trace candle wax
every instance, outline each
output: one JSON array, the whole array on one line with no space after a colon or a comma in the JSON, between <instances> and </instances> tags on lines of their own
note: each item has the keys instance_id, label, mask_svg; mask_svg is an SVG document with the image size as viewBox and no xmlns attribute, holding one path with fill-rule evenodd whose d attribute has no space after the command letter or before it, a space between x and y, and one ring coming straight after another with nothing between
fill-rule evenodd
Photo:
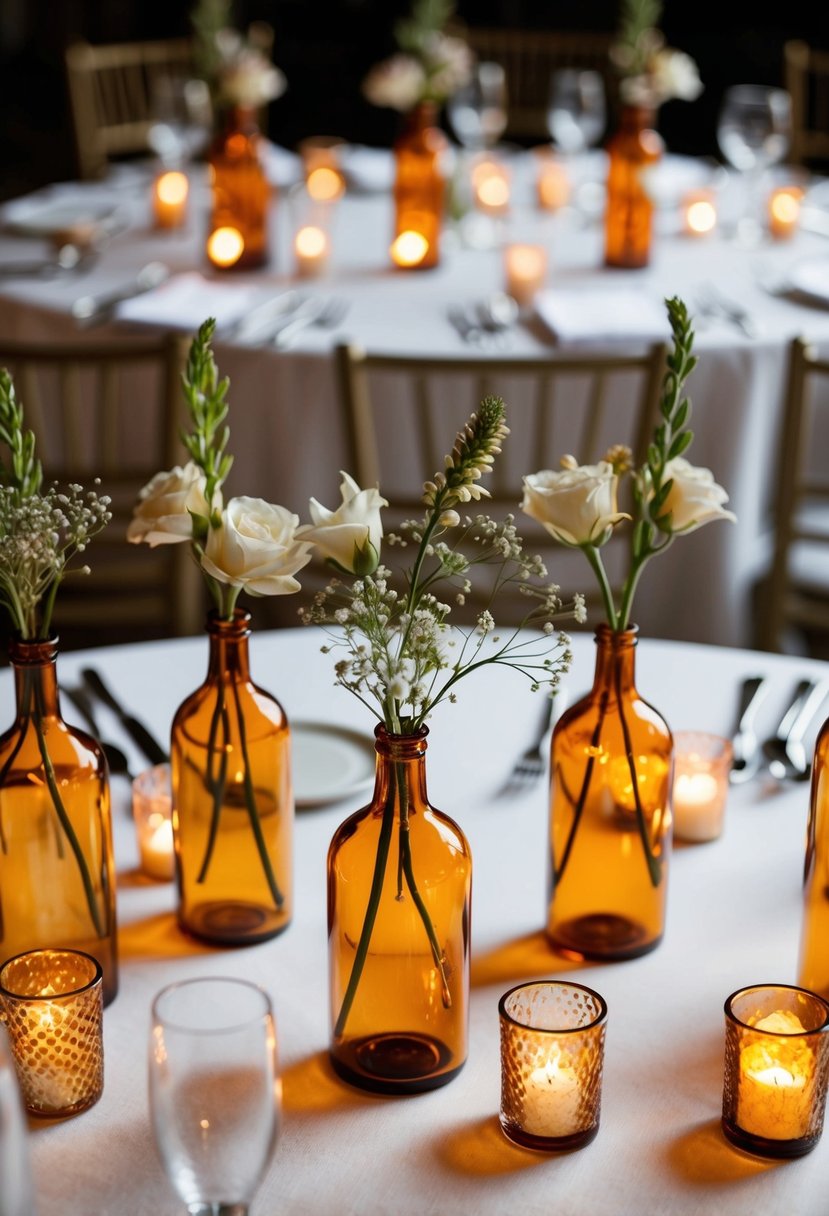
<instances>
[{"instance_id":1,"label":"candle wax","mask_svg":"<svg viewBox=\"0 0 829 1216\"><path fill-rule=\"evenodd\" d=\"M528 1134L551 1138L568 1136L583 1130L580 1114L581 1095L576 1071L568 1067L561 1067L559 1062L560 1056L553 1055L545 1066L535 1069L530 1075L525 1086L523 1107L522 1128Z\"/></svg>"},{"instance_id":2,"label":"candle wax","mask_svg":"<svg viewBox=\"0 0 829 1216\"><path fill-rule=\"evenodd\" d=\"M741 1050L737 1118L737 1123L744 1132L772 1140L797 1140L808 1134L811 1121L812 1095L814 1076L814 1056L807 1044L790 1037L804 1029L796 1015L783 1011L777 1011L758 1021L755 1028L780 1035L777 1039L759 1040L749 1044Z\"/></svg>"}]
</instances>

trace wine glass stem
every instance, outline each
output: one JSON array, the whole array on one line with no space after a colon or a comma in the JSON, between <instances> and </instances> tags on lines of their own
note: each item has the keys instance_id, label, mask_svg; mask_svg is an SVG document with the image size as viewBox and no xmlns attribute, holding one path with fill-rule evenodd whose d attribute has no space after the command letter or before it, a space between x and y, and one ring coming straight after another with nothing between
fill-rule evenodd
<instances>
[{"instance_id":1,"label":"wine glass stem","mask_svg":"<svg viewBox=\"0 0 829 1216\"><path fill-rule=\"evenodd\" d=\"M199 1203L188 1205L188 1216L249 1216L249 1205L242 1203L235 1204L211 1203Z\"/></svg>"}]
</instances>

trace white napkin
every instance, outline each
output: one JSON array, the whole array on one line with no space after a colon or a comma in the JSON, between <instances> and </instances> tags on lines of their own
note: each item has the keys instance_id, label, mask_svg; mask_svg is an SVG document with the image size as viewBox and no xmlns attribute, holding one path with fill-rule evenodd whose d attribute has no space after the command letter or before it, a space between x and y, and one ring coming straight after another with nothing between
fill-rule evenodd
<instances>
[{"instance_id":1,"label":"white napkin","mask_svg":"<svg viewBox=\"0 0 829 1216\"><path fill-rule=\"evenodd\" d=\"M207 279L197 272L174 275L157 288L122 302L117 308L116 315L122 320L186 330L196 329L208 316L215 318L219 327L231 324L240 318L248 309L262 298L261 286L232 283L218 283Z\"/></svg>"},{"instance_id":2,"label":"white napkin","mask_svg":"<svg viewBox=\"0 0 829 1216\"><path fill-rule=\"evenodd\" d=\"M263 139L260 144L261 155L266 177L270 184L280 188L288 188L299 182L303 175L301 159L298 155L279 145Z\"/></svg>"},{"instance_id":3,"label":"white napkin","mask_svg":"<svg viewBox=\"0 0 829 1216\"><path fill-rule=\"evenodd\" d=\"M649 341L662 340L670 337L670 326L663 306L644 293L629 289L609 287L605 289L548 289L539 293L535 301L536 314L561 341L587 343L596 343L637 339Z\"/></svg>"},{"instance_id":4,"label":"white napkin","mask_svg":"<svg viewBox=\"0 0 829 1216\"><path fill-rule=\"evenodd\" d=\"M348 185L356 191L371 193L379 193L391 190L394 182L394 159L391 149L376 148L360 145L350 145L339 149L339 161Z\"/></svg>"}]
</instances>

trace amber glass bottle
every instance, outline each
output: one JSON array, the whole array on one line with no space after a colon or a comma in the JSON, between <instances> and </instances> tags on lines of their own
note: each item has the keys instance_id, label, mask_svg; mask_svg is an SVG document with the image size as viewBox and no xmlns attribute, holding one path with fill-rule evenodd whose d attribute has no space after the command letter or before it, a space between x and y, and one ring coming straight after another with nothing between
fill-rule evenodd
<instances>
[{"instance_id":1,"label":"amber glass bottle","mask_svg":"<svg viewBox=\"0 0 829 1216\"><path fill-rule=\"evenodd\" d=\"M649 106L625 105L621 112L619 128L606 146L609 159L605 224L605 262L607 266L630 269L644 268L649 264L652 240L652 221L654 206L648 180L649 173L659 162L663 153L663 143L657 132L652 129L653 111Z\"/></svg>"},{"instance_id":2,"label":"amber glass bottle","mask_svg":"<svg viewBox=\"0 0 829 1216\"><path fill-rule=\"evenodd\" d=\"M811 780L811 794L805 858L804 915L801 938L799 984L829 1000L829 719L821 729L816 742Z\"/></svg>"},{"instance_id":3,"label":"amber glass bottle","mask_svg":"<svg viewBox=\"0 0 829 1216\"><path fill-rule=\"evenodd\" d=\"M231 621L208 617L209 661L206 682L180 705L173 722L171 756L176 874L179 898L178 917L181 928L202 940L235 946L270 939L290 923L292 902L292 840L294 809L290 771L290 736L287 718L278 702L250 681L248 647L250 614L237 609Z\"/></svg>"},{"instance_id":4,"label":"amber glass bottle","mask_svg":"<svg viewBox=\"0 0 829 1216\"><path fill-rule=\"evenodd\" d=\"M115 997L118 987L115 886L110 800L107 765L99 746L83 732L67 725L61 717L56 672L57 640L13 640L10 647L16 694L16 717L12 728L0 736L0 964L19 953L39 948L58 947L81 950L95 957L103 970L104 998L107 1003Z\"/></svg>"},{"instance_id":5,"label":"amber glass bottle","mask_svg":"<svg viewBox=\"0 0 829 1216\"><path fill-rule=\"evenodd\" d=\"M328 855L328 909L332 1063L339 1076L361 1088L386 1093L420 1092L446 1084L461 1069L467 1055L471 858L465 836L452 820L428 804L425 772L426 732L398 737L379 725L376 731L376 784L372 803L346 820L333 836Z\"/></svg>"},{"instance_id":6,"label":"amber glass bottle","mask_svg":"<svg viewBox=\"0 0 829 1216\"><path fill-rule=\"evenodd\" d=\"M661 715L640 697L635 686L636 627L617 632L602 624L596 633L597 659L592 692L563 714L553 733L551 764L551 898L547 930L550 941L558 949L574 957L604 960L632 958L652 950L662 938L672 826L669 801L672 777L673 740Z\"/></svg>"},{"instance_id":7,"label":"amber glass bottle","mask_svg":"<svg viewBox=\"0 0 829 1216\"><path fill-rule=\"evenodd\" d=\"M220 269L253 269L265 265L269 259L268 214L271 191L259 154L259 131L256 120L256 111L251 108L233 107L226 112L222 127L211 145L209 152L209 167L212 195L208 256L212 264Z\"/></svg>"},{"instance_id":8,"label":"amber glass bottle","mask_svg":"<svg viewBox=\"0 0 829 1216\"><path fill-rule=\"evenodd\" d=\"M394 242L392 246L392 257L397 265L411 269L424 269L437 267L440 257L440 240L444 211L445 183L441 164L447 145L446 139L436 122L436 106L432 103L423 102L408 115L402 132L394 144L395 174L394 194L395 214Z\"/></svg>"}]
</instances>

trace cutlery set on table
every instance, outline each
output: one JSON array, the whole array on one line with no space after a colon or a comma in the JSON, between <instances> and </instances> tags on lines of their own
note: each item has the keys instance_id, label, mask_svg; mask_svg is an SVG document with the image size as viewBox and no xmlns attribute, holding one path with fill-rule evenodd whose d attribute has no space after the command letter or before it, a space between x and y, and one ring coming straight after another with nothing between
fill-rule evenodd
<instances>
[{"instance_id":1,"label":"cutlery set on table","mask_svg":"<svg viewBox=\"0 0 829 1216\"><path fill-rule=\"evenodd\" d=\"M808 781L811 775L811 759L804 742L824 702L829 695L829 679L799 681L775 731L761 741L756 730L757 714L768 693L768 684L762 676L746 678L741 688L737 727L732 739L733 763L730 778L732 784L743 784L765 772L776 781Z\"/></svg>"},{"instance_id":2,"label":"cutlery set on table","mask_svg":"<svg viewBox=\"0 0 829 1216\"><path fill-rule=\"evenodd\" d=\"M61 692L71 703L80 715L88 732L98 741L107 760L110 773L124 776L131 781L134 776L128 756L119 745L101 735L95 711L96 704L103 706L113 714L128 737L151 766L167 762L169 758L167 751L144 724L123 705L105 682L99 672L93 668L84 668L81 673L82 684L75 687L61 685Z\"/></svg>"}]
</instances>

